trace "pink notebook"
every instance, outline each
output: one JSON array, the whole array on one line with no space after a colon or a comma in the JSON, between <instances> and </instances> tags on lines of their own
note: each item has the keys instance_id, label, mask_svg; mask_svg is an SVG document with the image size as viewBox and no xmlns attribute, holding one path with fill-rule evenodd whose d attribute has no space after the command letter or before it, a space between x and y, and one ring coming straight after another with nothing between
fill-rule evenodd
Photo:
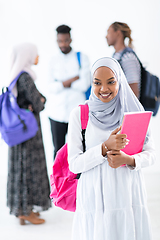
<instances>
[{"instance_id":1,"label":"pink notebook","mask_svg":"<svg viewBox=\"0 0 160 240\"><path fill-rule=\"evenodd\" d=\"M122 151L129 155L132 155L141 152L143 148L143 146L147 132L149 124L151 118L152 112L148 111L144 111L146 112L131 112L125 113L122 125L121 133L126 134L127 134L127 139L131 140L130 141L129 143Z\"/></svg>"}]
</instances>

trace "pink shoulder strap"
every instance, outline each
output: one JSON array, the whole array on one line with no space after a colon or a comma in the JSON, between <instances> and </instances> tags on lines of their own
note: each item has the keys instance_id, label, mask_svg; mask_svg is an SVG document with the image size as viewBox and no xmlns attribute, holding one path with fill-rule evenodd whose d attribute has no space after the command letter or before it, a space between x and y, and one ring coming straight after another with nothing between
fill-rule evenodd
<instances>
[{"instance_id":1,"label":"pink shoulder strap","mask_svg":"<svg viewBox=\"0 0 160 240\"><path fill-rule=\"evenodd\" d=\"M82 129L86 129L88 123L89 115L89 108L87 104L83 105L79 105L81 110L81 125Z\"/></svg>"}]
</instances>

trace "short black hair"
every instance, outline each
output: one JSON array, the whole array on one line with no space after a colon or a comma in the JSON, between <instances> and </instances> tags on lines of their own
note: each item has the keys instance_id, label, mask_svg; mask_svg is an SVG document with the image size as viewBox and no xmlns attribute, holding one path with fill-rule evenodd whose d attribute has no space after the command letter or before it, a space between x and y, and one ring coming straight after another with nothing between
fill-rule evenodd
<instances>
[{"instance_id":1,"label":"short black hair","mask_svg":"<svg viewBox=\"0 0 160 240\"><path fill-rule=\"evenodd\" d=\"M65 25L61 25L56 28L57 34L59 33L63 33L64 34L69 33L70 35L71 28L69 26Z\"/></svg>"}]
</instances>

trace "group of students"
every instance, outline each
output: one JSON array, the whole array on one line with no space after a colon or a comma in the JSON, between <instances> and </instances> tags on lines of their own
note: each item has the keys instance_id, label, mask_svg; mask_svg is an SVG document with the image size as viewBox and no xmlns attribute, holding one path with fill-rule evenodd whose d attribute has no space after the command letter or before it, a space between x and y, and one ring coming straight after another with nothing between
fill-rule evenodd
<instances>
[{"instance_id":1,"label":"group of students","mask_svg":"<svg viewBox=\"0 0 160 240\"><path fill-rule=\"evenodd\" d=\"M115 50L114 58L106 57L97 60L89 71L89 61L86 55L81 54L81 65L78 61L76 53L70 46L71 42L70 28L64 24L57 28L57 42L61 52L51 60L48 100L38 91L34 83L35 75L30 66L38 63L38 53L35 45L26 43L14 47L10 58L10 83L22 71L26 71L20 76L14 89L20 107L30 109L36 117L39 127L36 136L21 144L9 148L9 159L7 193L7 204L10 209L10 213L19 218L22 225L27 220L34 224L40 224L45 222L39 216L39 212L34 212L37 205L41 211L49 209L51 205L49 197L50 191L40 124L39 113L43 108L46 100L55 150L55 155L58 150L65 142L65 137L68 132L68 160L70 170L75 173L82 173L80 179L78 180L76 210L74 218L72 239L87 240L118 240L151 240L151 230L143 177L141 169L155 163L155 152L150 131L148 131L147 138L141 153L130 156L121 151L128 143L126 134L119 134L124 112L145 111L138 99L140 80L140 67L133 53L120 56L125 47L124 41L128 37L131 45L131 30L126 23L115 22L109 27L106 38L109 46L114 46ZM87 103L89 107L89 118L85 136L86 151L83 152L81 129L80 110L77 105ZM85 92L90 84L90 80L92 85L90 98L85 102ZM117 62L120 60L121 65Z\"/></svg>"},{"instance_id":2,"label":"group of students","mask_svg":"<svg viewBox=\"0 0 160 240\"><path fill-rule=\"evenodd\" d=\"M71 28L66 25L61 25L56 28L57 34L57 42L60 50L58 54L52 57L50 63L48 85L48 90L47 104L46 108L50 121L53 141L54 149L54 157L55 159L56 152L64 145L68 128L69 115L74 108L85 101L85 96L84 92L88 89L91 83L90 76L90 65L88 57L84 53L80 53L79 62L78 59L77 52L72 49L71 46L72 39L71 38ZM140 91L141 76L141 72L140 63L132 52L127 52L123 54L124 49L126 49L125 40L129 39L128 47L133 47L132 45L131 30L127 24L119 22L114 22L108 29L106 37L109 46L113 46L115 50L113 56L120 64L124 72L128 82L131 88L137 97L139 97Z\"/></svg>"}]
</instances>

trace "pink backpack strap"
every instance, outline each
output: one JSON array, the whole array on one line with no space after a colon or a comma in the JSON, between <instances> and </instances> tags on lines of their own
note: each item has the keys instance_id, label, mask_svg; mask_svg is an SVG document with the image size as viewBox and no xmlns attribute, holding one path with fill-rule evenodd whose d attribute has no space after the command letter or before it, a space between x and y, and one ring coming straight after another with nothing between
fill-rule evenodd
<instances>
[{"instance_id":1,"label":"pink backpack strap","mask_svg":"<svg viewBox=\"0 0 160 240\"><path fill-rule=\"evenodd\" d=\"M87 127L89 116L89 108L87 104L83 105L79 105L81 109L81 117L80 115L81 119L81 127L82 129L86 129Z\"/></svg>"}]
</instances>

